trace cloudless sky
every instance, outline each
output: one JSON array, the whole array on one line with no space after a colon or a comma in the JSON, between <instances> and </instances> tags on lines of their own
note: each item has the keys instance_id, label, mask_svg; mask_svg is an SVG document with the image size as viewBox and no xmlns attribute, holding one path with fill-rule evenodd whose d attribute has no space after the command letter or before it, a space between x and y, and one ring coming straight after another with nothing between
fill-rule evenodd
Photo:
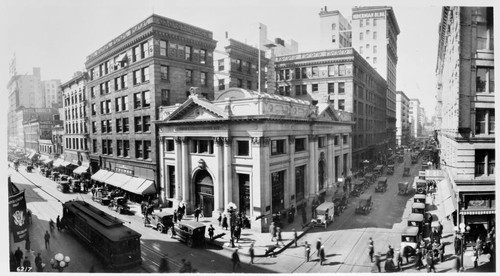
<instances>
[{"instance_id":1,"label":"cloudless sky","mask_svg":"<svg viewBox=\"0 0 500 276\"><path fill-rule=\"evenodd\" d=\"M273 39L279 37L285 40L293 39L299 43L299 52L322 50L319 46L319 12L322 7L327 6L329 10L339 9L346 18L350 18L352 6L386 5L393 7L401 31L398 40L397 90L403 90L409 98L419 98L430 118L434 113L436 86L435 71L438 42L438 26L440 19L442 5L456 3L456 1L374 1L266 0L172 0L77 0L0 0L0 25L2 36L0 56L0 82L6 92L6 86L9 79L9 64L15 52L18 74L32 74L32 67L41 67L42 80L59 79L64 83L70 79L76 71L84 71L86 57L109 41L154 13L212 31L216 40L226 32L245 43L245 35L260 22L268 26L268 38ZM489 1L474 1L479 5Z\"/></svg>"}]
</instances>

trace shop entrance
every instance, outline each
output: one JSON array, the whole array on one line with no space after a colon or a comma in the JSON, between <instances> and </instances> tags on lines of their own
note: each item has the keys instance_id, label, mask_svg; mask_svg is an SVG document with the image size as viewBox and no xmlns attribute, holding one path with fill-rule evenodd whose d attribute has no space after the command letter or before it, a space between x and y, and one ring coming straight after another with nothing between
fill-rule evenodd
<instances>
[{"instance_id":1,"label":"shop entrance","mask_svg":"<svg viewBox=\"0 0 500 276\"><path fill-rule=\"evenodd\" d=\"M204 217L211 217L214 209L214 193L213 180L209 173L205 170L199 170L196 174L194 178L195 188L195 207L200 207Z\"/></svg>"}]
</instances>

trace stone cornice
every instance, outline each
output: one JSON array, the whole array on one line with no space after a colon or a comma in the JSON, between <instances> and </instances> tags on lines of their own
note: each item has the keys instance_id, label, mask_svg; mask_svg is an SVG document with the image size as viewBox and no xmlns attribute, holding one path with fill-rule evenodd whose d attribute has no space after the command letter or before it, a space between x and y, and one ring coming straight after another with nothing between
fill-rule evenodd
<instances>
[{"instance_id":1,"label":"stone cornice","mask_svg":"<svg viewBox=\"0 0 500 276\"><path fill-rule=\"evenodd\" d=\"M276 63L281 62L293 61L300 60L315 59L329 57L336 57L341 56L352 55L353 53L353 48L344 48L346 49L326 50L319 51L294 54L292 55L280 56L276 58Z\"/></svg>"}]
</instances>

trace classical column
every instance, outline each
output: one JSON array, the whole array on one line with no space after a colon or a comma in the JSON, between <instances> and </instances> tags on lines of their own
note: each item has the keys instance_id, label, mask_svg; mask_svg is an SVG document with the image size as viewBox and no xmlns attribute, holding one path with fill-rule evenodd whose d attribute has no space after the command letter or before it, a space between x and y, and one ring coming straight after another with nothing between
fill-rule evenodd
<instances>
[{"instance_id":1,"label":"classical column","mask_svg":"<svg viewBox=\"0 0 500 276\"><path fill-rule=\"evenodd\" d=\"M216 169L215 173L216 181L214 181L214 212L217 212L213 215L217 217L219 213L224 211L224 189L222 184L224 183L224 160L223 149L222 145L223 141L221 137L214 137L214 152L216 155L216 163L215 167Z\"/></svg>"},{"instance_id":2,"label":"classical column","mask_svg":"<svg viewBox=\"0 0 500 276\"><path fill-rule=\"evenodd\" d=\"M226 208L226 204L227 204L233 200L232 189L232 184L233 186L232 179L232 138L230 137L225 137L223 138L224 146L224 208Z\"/></svg>"},{"instance_id":3,"label":"classical column","mask_svg":"<svg viewBox=\"0 0 500 276\"><path fill-rule=\"evenodd\" d=\"M165 137L160 136L159 139L159 155L158 153L159 159L159 177L160 181L159 185L160 189L160 201L165 204L166 200L167 196L168 196L166 192L167 190L167 183L165 175L168 174L165 172L164 147Z\"/></svg>"},{"instance_id":4,"label":"classical column","mask_svg":"<svg viewBox=\"0 0 500 276\"><path fill-rule=\"evenodd\" d=\"M344 134L342 133L341 132L339 142L340 146L339 167L340 172L339 173L339 177L343 175L342 174L344 166L344 138Z\"/></svg>"},{"instance_id":5,"label":"classical column","mask_svg":"<svg viewBox=\"0 0 500 276\"><path fill-rule=\"evenodd\" d=\"M296 197L295 199L296 194L295 187L296 187L295 180L295 161L294 163L295 157L295 136L290 135L288 138L289 146L289 158L288 181L286 181L286 183L284 187L284 207L286 208L292 204L296 205L295 203L296 201Z\"/></svg>"},{"instance_id":6,"label":"classical column","mask_svg":"<svg viewBox=\"0 0 500 276\"><path fill-rule=\"evenodd\" d=\"M327 137L327 153L326 160L327 166L326 164L327 182L327 189L332 185L337 182L337 177L334 171L334 156L335 152L334 147L334 135L328 134Z\"/></svg>"},{"instance_id":7,"label":"classical column","mask_svg":"<svg viewBox=\"0 0 500 276\"><path fill-rule=\"evenodd\" d=\"M175 140L175 181L176 185L175 198L174 207L173 205L174 209L178 203L183 200L183 196L182 192L183 190L182 183L183 185L182 178L182 146L181 148L182 141L186 138L182 137L175 137L174 142Z\"/></svg>"},{"instance_id":8,"label":"classical column","mask_svg":"<svg viewBox=\"0 0 500 276\"><path fill-rule=\"evenodd\" d=\"M306 193L313 197L317 195L318 189L318 178L317 171L318 163L317 156L318 158L317 149L317 136L313 135L309 135L309 151L310 155L309 160L308 176L309 182L307 186L306 184Z\"/></svg>"},{"instance_id":9,"label":"classical column","mask_svg":"<svg viewBox=\"0 0 500 276\"><path fill-rule=\"evenodd\" d=\"M181 146L182 162L181 168L182 166L182 171L178 172L182 175L182 183L183 187L182 200L184 201L187 210L191 210L191 204L190 206L191 198L191 186L189 166L188 162L189 160L188 152L189 140L185 137L184 136L182 142Z\"/></svg>"}]
</instances>

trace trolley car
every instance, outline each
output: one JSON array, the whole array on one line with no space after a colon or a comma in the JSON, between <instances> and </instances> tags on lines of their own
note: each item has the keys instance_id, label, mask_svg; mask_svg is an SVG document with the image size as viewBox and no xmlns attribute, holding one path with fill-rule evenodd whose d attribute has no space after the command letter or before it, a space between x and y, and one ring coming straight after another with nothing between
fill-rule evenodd
<instances>
[{"instance_id":1,"label":"trolley car","mask_svg":"<svg viewBox=\"0 0 500 276\"><path fill-rule=\"evenodd\" d=\"M122 221L100 210L86 202L73 200L63 203L63 216L61 221L64 226L71 231L94 251L108 268L115 270L131 267L141 264L141 255L140 240L141 234L124 225Z\"/></svg>"}]
</instances>

